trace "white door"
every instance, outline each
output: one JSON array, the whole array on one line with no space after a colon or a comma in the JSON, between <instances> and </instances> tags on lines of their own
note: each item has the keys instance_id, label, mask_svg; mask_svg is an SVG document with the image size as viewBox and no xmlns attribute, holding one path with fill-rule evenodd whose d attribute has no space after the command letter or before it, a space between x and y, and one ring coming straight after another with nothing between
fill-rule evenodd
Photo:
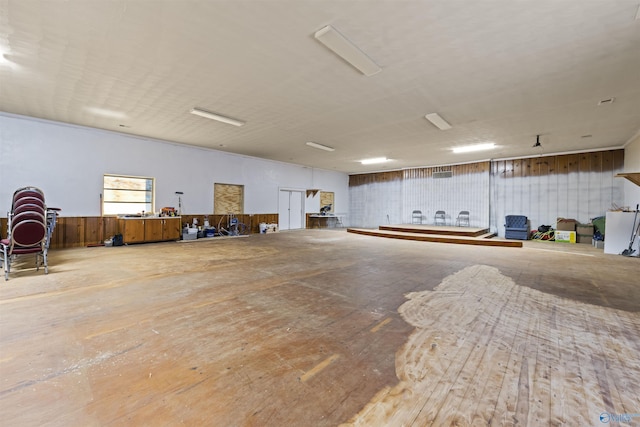
<instances>
[{"instance_id":1,"label":"white door","mask_svg":"<svg viewBox=\"0 0 640 427\"><path fill-rule=\"evenodd\" d=\"M304 193L297 191L292 191L290 195L290 222L289 220L290 229L299 229L304 228L303 223L303 206L302 204L304 199L302 195Z\"/></svg>"},{"instance_id":2,"label":"white door","mask_svg":"<svg viewBox=\"0 0 640 427\"><path fill-rule=\"evenodd\" d=\"M279 200L279 229L284 230L299 229L304 228L304 223L303 219L304 215L304 210L303 205L304 199L302 191L288 190L281 190Z\"/></svg>"}]
</instances>

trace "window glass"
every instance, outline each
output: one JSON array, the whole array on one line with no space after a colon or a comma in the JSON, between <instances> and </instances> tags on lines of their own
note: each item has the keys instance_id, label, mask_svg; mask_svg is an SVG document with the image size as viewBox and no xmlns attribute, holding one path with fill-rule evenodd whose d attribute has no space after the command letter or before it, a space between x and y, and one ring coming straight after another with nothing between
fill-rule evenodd
<instances>
[{"instance_id":1,"label":"window glass","mask_svg":"<svg viewBox=\"0 0 640 427\"><path fill-rule=\"evenodd\" d=\"M154 208L153 197L154 179L146 177L139 177L115 175L109 175L105 174L103 188L103 215L111 215L140 214L143 212L153 212Z\"/></svg>"}]
</instances>

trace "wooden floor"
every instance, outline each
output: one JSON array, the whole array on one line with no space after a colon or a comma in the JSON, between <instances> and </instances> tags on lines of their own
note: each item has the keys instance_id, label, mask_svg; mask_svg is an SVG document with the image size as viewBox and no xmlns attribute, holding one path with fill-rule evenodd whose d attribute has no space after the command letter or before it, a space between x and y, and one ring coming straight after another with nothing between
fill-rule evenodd
<instances>
[{"instance_id":1,"label":"wooden floor","mask_svg":"<svg viewBox=\"0 0 640 427\"><path fill-rule=\"evenodd\" d=\"M251 236L240 239L205 239L188 244L175 242L110 248L102 247L50 251L50 274L28 269L13 272L9 281L0 283L0 426L319 426L580 425L601 425L600 414L639 414L640 406L640 259L605 254L592 246L527 241L522 249L471 246L374 238L335 230L305 230ZM638 425L639 417L618 425Z\"/></svg>"}]
</instances>

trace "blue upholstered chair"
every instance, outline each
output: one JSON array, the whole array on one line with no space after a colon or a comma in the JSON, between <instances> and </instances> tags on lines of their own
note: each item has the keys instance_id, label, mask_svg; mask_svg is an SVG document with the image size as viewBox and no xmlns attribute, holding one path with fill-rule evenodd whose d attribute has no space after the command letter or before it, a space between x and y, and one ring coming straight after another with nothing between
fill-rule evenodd
<instances>
[{"instance_id":1,"label":"blue upholstered chair","mask_svg":"<svg viewBox=\"0 0 640 427\"><path fill-rule=\"evenodd\" d=\"M509 239L524 240L528 240L529 236L529 228L528 217L521 215L507 215L505 218L505 238Z\"/></svg>"}]
</instances>

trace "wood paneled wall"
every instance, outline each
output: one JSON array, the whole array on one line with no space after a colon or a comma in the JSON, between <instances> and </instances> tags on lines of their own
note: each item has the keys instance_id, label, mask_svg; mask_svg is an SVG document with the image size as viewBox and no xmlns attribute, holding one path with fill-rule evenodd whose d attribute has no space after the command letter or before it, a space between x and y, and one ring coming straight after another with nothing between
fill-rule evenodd
<instances>
[{"instance_id":1,"label":"wood paneled wall","mask_svg":"<svg viewBox=\"0 0 640 427\"><path fill-rule=\"evenodd\" d=\"M609 172L622 169L624 166L624 149L614 150L587 153L547 156L532 158L495 161L491 162L492 171L493 175L500 176L505 178L520 177L553 175L557 174L598 172Z\"/></svg>"},{"instance_id":2,"label":"wood paneled wall","mask_svg":"<svg viewBox=\"0 0 640 427\"><path fill-rule=\"evenodd\" d=\"M50 246L51 249L81 247L101 244L106 239L114 235L118 232L117 218L113 217L58 217L55 229L52 235ZM0 233L4 238L7 233L7 218L0 218Z\"/></svg>"},{"instance_id":3,"label":"wood paneled wall","mask_svg":"<svg viewBox=\"0 0 640 427\"><path fill-rule=\"evenodd\" d=\"M624 149L575 154L544 156L533 158L514 159L446 166L418 168L414 168L397 171L381 172L366 174L349 175L349 187L374 183L408 179L432 178L434 172L451 171L454 176L485 172L491 170L494 175L499 174L507 178L512 177L540 176L552 174L558 174L574 172L606 172L621 169L624 165Z\"/></svg>"},{"instance_id":4,"label":"wood paneled wall","mask_svg":"<svg viewBox=\"0 0 640 427\"><path fill-rule=\"evenodd\" d=\"M268 223L266 224L278 223L278 213L273 214L243 214L235 215L239 222L245 224L252 234L260 232L259 227L259 223ZM200 214L195 215L181 215L183 225L184 224L192 224L195 217L198 221L198 225L203 225L205 220L205 216L207 216L209 221L210 226L218 228L219 223L223 228L227 228L227 215L209 214L210 215Z\"/></svg>"},{"instance_id":5,"label":"wood paneled wall","mask_svg":"<svg viewBox=\"0 0 640 427\"><path fill-rule=\"evenodd\" d=\"M418 168L407 169L403 170L403 179L413 179L432 178L435 172L452 172L452 176L461 176L480 173L487 173L490 169L490 162L487 161L481 162L466 164L445 166Z\"/></svg>"},{"instance_id":6,"label":"wood paneled wall","mask_svg":"<svg viewBox=\"0 0 640 427\"><path fill-rule=\"evenodd\" d=\"M99 245L119 232L118 227L118 219L114 217L58 217L51 241L50 248L55 249L81 247ZM278 223L278 214L244 214L237 216L238 220L246 225L251 233L259 233L259 223ZM199 225L203 225L205 214L200 215L182 215L182 222L191 224L194 218L198 218ZM211 226L217 227L221 218L226 218L226 215L208 215ZM0 218L0 236L4 238L7 233L7 218ZM223 226L226 226L226 219L223 219Z\"/></svg>"},{"instance_id":7,"label":"wood paneled wall","mask_svg":"<svg viewBox=\"0 0 640 427\"><path fill-rule=\"evenodd\" d=\"M381 183L393 181L401 181L404 175L403 171L399 171L381 172L368 174L350 175L349 178L349 187L353 187L357 186L377 183Z\"/></svg>"}]
</instances>

